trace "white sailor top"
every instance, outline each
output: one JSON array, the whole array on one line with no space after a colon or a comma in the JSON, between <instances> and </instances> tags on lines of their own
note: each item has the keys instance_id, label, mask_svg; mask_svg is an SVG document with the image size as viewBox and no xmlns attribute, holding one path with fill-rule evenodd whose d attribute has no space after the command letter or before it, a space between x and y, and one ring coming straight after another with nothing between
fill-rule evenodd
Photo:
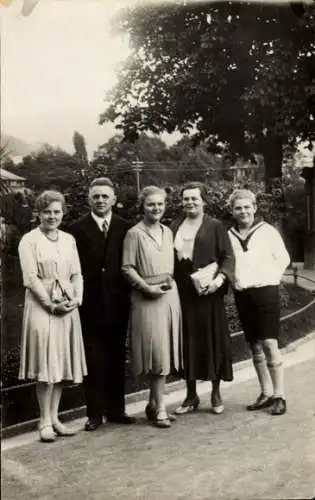
<instances>
[{"instance_id":1,"label":"white sailor top","mask_svg":"<svg viewBox=\"0 0 315 500\"><path fill-rule=\"evenodd\" d=\"M232 246L235 257L235 276L233 286L236 290L241 290L251 288L256 288L271 285L279 285L282 276L286 268L290 262L290 257L280 234L276 228L269 224L262 221L253 225L250 231L245 238L239 233L236 227L229 228L228 233Z\"/></svg>"}]
</instances>

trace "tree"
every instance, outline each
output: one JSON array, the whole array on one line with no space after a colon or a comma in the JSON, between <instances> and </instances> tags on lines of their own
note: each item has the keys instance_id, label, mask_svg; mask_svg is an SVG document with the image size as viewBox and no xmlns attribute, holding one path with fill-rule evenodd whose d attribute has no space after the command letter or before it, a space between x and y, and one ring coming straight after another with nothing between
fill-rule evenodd
<instances>
[{"instance_id":1,"label":"tree","mask_svg":"<svg viewBox=\"0 0 315 500\"><path fill-rule=\"evenodd\" d=\"M160 139L156 137L152 137L142 132L137 139L132 142L124 139L122 135L117 134L112 137L95 152L92 162L93 166L103 167L103 174L109 176L116 182L120 184L134 184L136 167L141 165L141 175L143 183L147 184L156 182L157 178L163 179L163 163L167 158L167 148L165 143Z\"/></svg>"},{"instance_id":2,"label":"tree","mask_svg":"<svg viewBox=\"0 0 315 500\"><path fill-rule=\"evenodd\" d=\"M27 185L30 189L34 189L36 192L51 188L58 189L63 191L73 184L80 175L80 171L77 160L75 157L58 147L54 147L46 144L38 151L24 157L21 163L10 169L13 173L23 176L27 179Z\"/></svg>"},{"instance_id":3,"label":"tree","mask_svg":"<svg viewBox=\"0 0 315 500\"><path fill-rule=\"evenodd\" d=\"M123 11L118 17L115 25L119 32L128 33L132 52L121 68L119 81L107 96L109 105L100 116L100 124L111 120L127 139L134 141L145 129L154 133L178 131L192 136L195 144L204 141L211 152L219 152L228 148L233 156L237 154L251 159L256 152L264 156L267 190L271 185L273 180L281 177L283 147L288 144L295 146L298 140L315 140L314 110L315 76L314 7L308 4L302 17L296 17L290 6L268 5L229 2L225 3L203 3L184 5L134 7Z\"/></svg>"},{"instance_id":4,"label":"tree","mask_svg":"<svg viewBox=\"0 0 315 500\"><path fill-rule=\"evenodd\" d=\"M73 143L75 151L75 157L79 163L80 165L81 163L83 170L88 164L88 157L86 147L85 139L83 135L76 131L74 131L73 138Z\"/></svg>"}]
</instances>

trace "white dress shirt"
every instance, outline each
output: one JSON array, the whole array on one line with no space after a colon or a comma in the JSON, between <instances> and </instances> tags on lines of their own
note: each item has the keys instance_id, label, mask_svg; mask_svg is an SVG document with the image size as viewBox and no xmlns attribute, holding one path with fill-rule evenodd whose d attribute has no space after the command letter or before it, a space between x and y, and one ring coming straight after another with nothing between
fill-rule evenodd
<instances>
[{"instance_id":1,"label":"white dress shirt","mask_svg":"<svg viewBox=\"0 0 315 500\"><path fill-rule=\"evenodd\" d=\"M105 221L106 221L107 229L108 232L110 225L112 216L112 212L109 212L105 217L101 217L97 216L94 212L91 212L91 215L99 227L102 232L103 232L103 226Z\"/></svg>"}]
</instances>

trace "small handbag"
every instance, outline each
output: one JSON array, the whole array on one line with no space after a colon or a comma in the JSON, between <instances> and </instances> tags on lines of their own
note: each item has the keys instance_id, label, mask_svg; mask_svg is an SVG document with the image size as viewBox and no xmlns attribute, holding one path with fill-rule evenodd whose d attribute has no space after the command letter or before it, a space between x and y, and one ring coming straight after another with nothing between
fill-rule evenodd
<instances>
[{"instance_id":1,"label":"small handbag","mask_svg":"<svg viewBox=\"0 0 315 500\"><path fill-rule=\"evenodd\" d=\"M200 294L213 280L218 270L218 266L217 262L212 262L212 263L204 267L199 269L195 272L190 275L191 278L194 286L198 294Z\"/></svg>"},{"instance_id":2,"label":"small handbag","mask_svg":"<svg viewBox=\"0 0 315 500\"><path fill-rule=\"evenodd\" d=\"M66 300L71 300L71 298L67 292L62 286L59 280L57 278L52 285L51 294L51 299L53 303L57 303L57 304Z\"/></svg>"}]
</instances>

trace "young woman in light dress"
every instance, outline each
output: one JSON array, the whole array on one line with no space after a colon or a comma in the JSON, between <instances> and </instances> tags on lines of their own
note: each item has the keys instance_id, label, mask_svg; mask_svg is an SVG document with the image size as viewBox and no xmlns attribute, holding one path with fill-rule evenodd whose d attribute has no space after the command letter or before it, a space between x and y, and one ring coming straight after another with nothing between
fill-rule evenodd
<instances>
[{"instance_id":1,"label":"young woman in light dress","mask_svg":"<svg viewBox=\"0 0 315 500\"><path fill-rule=\"evenodd\" d=\"M54 441L57 435L65 436L74 434L73 430L61 423L58 417L58 411L64 383L81 383L87 372L78 307L82 303L83 283L79 259L74 238L69 234L59 229L63 217L65 202L63 195L56 191L45 191L35 200L40 222L39 226L24 235L19 243L19 255L25 289L25 299L23 320L19 379L37 380L36 391L40 410L39 431L41 441Z\"/></svg>"},{"instance_id":2,"label":"young woman in light dress","mask_svg":"<svg viewBox=\"0 0 315 500\"><path fill-rule=\"evenodd\" d=\"M166 192L155 186L149 186L144 188L140 196L140 201L143 214L143 219L128 231L124 242L123 265L123 271L133 287L131 313L131 325L132 355L134 375L149 375L151 384L149 402L146 408L147 418L160 428L167 428L175 418L168 414L165 407L164 390L166 375L173 371L179 371L182 367L182 325L180 303L176 284L173 279L174 263L174 257L173 238L171 230L160 222L165 210Z\"/></svg>"}]
</instances>

